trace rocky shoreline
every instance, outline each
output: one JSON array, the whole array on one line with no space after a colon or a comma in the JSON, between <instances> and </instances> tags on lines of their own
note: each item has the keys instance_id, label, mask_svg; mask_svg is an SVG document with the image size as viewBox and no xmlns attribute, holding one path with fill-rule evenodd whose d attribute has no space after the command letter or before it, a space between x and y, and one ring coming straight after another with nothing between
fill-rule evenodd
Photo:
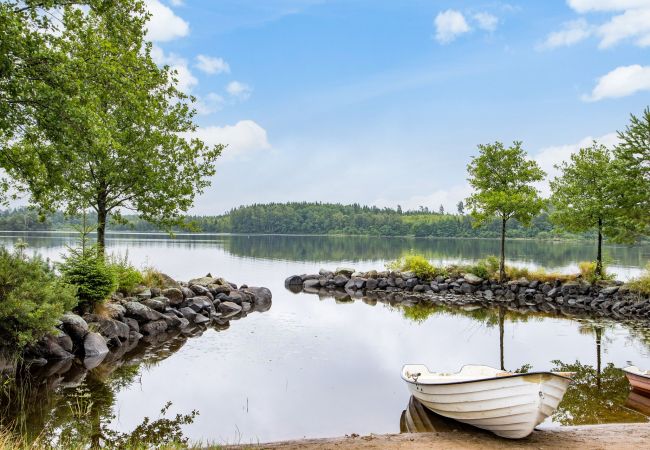
<instances>
[{"instance_id":1,"label":"rocky shoreline","mask_svg":"<svg viewBox=\"0 0 650 450\"><path fill-rule=\"evenodd\" d=\"M285 280L285 287L294 292L302 292L333 297L343 301L358 298L376 299L397 304L413 305L422 303L426 304L475 305L490 307L499 306L522 312L536 312L574 316L587 315L619 319L650 320L650 298L631 291L622 281L611 281L591 283L584 280L546 282L522 278L501 283L495 280L483 279L470 273L449 277L439 276L432 280L421 279L411 272L383 271L358 272L349 268L338 268L333 271L321 269L318 274L292 275Z\"/></svg>"},{"instance_id":2,"label":"rocky shoreline","mask_svg":"<svg viewBox=\"0 0 650 450\"><path fill-rule=\"evenodd\" d=\"M73 313L64 314L55 333L46 336L25 350L20 363L32 366L43 366L49 363L75 360L89 371L107 360L114 361L129 352L141 343L159 344L180 334L190 336L199 334L208 327L227 328L230 321L242 319L252 312L264 312L271 308L272 294L268 288L241 286L209 275L186 282L178 282L163 274L164 285L159 288L141 288L132 296L115 295L104 305L91 314L78 315ZM6 370L14 365L11 360L1 364Z\"/></svg>"}]
</instances>

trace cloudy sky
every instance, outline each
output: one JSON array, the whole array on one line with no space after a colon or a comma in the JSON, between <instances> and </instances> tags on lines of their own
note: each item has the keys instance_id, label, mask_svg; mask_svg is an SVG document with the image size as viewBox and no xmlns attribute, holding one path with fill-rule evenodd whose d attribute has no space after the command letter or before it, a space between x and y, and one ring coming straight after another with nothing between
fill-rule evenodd
<instances>
[{"instance_id":1,"label":"cloudy sky","mask_svg":"<svg viewBox=\"0 0 650 450\"><path fill-rule=\"evenodd\" d=\"M410 208L443 206L449 210L468 194L465 169L479 142L522 140L529 154L551 173L554 165L594 138L611 145L631 114L640 114L650 101L650 0L447 1L412 0L146 0L153 16L148 28L156 62L176 67L182 88L197 97L199 136L209 143L225 143L230 145L219 162L211 188L195 202L194 213L215 214L243 204L277 201L327 201Z\"/></svg>"}]
</instances>

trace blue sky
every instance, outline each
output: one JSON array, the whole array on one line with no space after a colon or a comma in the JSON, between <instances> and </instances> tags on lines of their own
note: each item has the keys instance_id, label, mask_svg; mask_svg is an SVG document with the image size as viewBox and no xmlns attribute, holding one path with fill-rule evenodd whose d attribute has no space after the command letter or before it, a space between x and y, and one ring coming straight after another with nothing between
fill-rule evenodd
<instances>
[{"instance_id":1,"label":"blue sky","mask_svg":"<svg viewBox=\"0 0 650 450\"><path fill-rule=\"evenodd\" d=\"M624 128L631 113L639 114L650 102L650 0L486 1L376 0L146 0L153 15L149 30L157 62L177 67L182 88L198 97L198 135L208 142L230 144L217 166L212 186L197 201L193 212L205 214L221 213L237 205L273 201L313 200L393 206L455 209L456 202L468 195L465 168L479 143L521 140L531 156L553 175L553 165L596 137L609 145L615 143L615 131Z\"/></svg>"}]
</instances>

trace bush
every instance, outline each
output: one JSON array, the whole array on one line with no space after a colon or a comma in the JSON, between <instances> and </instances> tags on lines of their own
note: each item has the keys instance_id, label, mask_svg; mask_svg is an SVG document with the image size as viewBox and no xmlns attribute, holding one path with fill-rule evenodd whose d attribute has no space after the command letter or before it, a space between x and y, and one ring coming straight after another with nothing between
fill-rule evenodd
<instances>
[{"instance_id":1,"label":"bush","mask_svg":"<svg viewBox=\"0 0 650 450\"><path fill-rule=\"evenodd\" d=\"M157 270L151 267L146 267L142 273L142 284L148 287L162 288L166 288L166 280L164 276Z\"/></svg>"},{"instance_id":2,"label":"bush","mask_svg":"<svg viewBox=\"0 0 650 450\"><path fill-rule=\"evenodd\" d=\"M648 263L643 274L639 277L633 279L628 282L628 286L631 291L646 295L650 295L650 263Z\"/></svg>"},{"instance_id":3,"label":"bush","mask_svg":"<svg viewBox=\"0 0 650 450\"><path fill-rule=\"evenodd\" d=\"M20 348L37 340L52 330L63 313L72 309L77 303L75 296L75 288L57 277L52 268L39 257L29 258L23 257L21 252L11 253L4 248L0 248L0 338L11 345Z\"/></svg>"},{"instance_id":4,"label":"bush","mask_svg":"<svg viewBox=\"0 0 650 450\"><path fill-rule=\"evenodd\" d=\"M143 276L128 260L128 252L123 257L119 255L111 255L108 262L108 267L114 274L117 284L117 291L118 291L126 295L134 291L137 286L143 283Z\"/></svg>"},{"instance_id":5,"label":"bush","mask_svg":"<svg viewBox=\"0 0 650 450\"><path fill-rule=\"evenodd\" d=\"M413 272L418 278L425 279L431 279L439 275L445 275L446 271L442 268L436 267L430 264L430 262L423 257L418 255L410 255L401 258L391 263L387 264L387 267L392 270L406 271Z\"/></svg>"},{"instance_id":6,"label":"bush","mask_svg":"<svg viewBox=\"0 0 650 450\"><path fill-rule=\"evenodd\" d=\"M497 277L499 269L499 258L495 256L489 256L485 258L480 260L476 264L466 267L465 271L485 279L493 278Z\"/></svg>"},{"instance_id":7,"label":"bush","mask_svg":"<svg viewBox=\"0 0 650 450\"><path fill-rule=\"evenodd\" d=\"M99 252L96 246L90 246L82 245L82 247L77 249L69 249L69 254L64 257L64 261L60 266L64 281L77 287L77 297L79 302L79 306L83 311L92 310L96 304L101 303L113 293L117 287L116 275Z\"/></svg>"},{"instance_id":8,"label":"bush","mask_svg":"<svg viewBox=\"0 0 650 450\"><path fill-rule=\"evenodd\" d=\"M603 263L602 272L600 276L596 275L596 269L597 263L594 261L582 261L578 265L582 278L592 283L597 281L604 280L614 280L614 274L608 274L607 272L605 263Z\"/></svg>"}]
</instances>

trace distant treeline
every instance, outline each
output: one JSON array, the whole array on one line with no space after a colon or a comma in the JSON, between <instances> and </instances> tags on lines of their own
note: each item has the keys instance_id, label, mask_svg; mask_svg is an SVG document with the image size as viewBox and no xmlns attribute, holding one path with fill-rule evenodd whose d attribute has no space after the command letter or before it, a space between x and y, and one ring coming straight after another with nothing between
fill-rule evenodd
<instances>
[{"instance_id":1,"label":"distant treeline","mask_svg":"<svg viewBox=\"0 0 650 450\"><path fill-rule=\"evenodd\" d=\"M270 203L238 207L223 215L217 216L187 216L187 221L193 224L196 231L220 233L271 234L331 234L391 236L442 237L473 237L486 238L499 237L500 230L498 221L480 228L472 227L472 219L468 215L435 213L427 210L402 212L401 208L395 209L363 206L356 204L348 205L321 203ZM82 223L81 217L69 217L60 212L49 215L41 220L36 211L27 207L0 211L0 231L11 231L71 230ZM589 234L577 235L555 232L545 212L534 219L530 227L524 227L514 220L508 231L509 237L522 238L591 238ZM161 231L157 227L134 216L125 216L129 224L109 223L108 229L112 231L127 231L144 232ZM88 224L96 223L96 215L90 214L86 219Z\"/></svg>"}]
</instances>

